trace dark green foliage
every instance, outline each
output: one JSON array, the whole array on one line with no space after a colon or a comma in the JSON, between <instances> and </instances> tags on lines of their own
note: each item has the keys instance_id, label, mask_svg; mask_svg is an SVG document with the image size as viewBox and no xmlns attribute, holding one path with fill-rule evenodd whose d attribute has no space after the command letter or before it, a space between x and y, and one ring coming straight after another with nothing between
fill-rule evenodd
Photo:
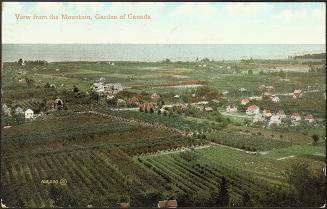
<instances>
[{"instance_id":1,"label":"dark green foliage","mask_svg":"<svg viewBox=\"0 0 327 209\"><path fill-rule=\"evenodd\" d=\"M307 163L302 163L292 164L292 166L285 172L287 180L291 187L291 189L295 189L295 194L297 201L296 206L301 207L316 207L321 206L325 203L324 198L326 193L325 182L325 178L324 174L321 169L314 172L311 171Z\"/></svg>"},{"instance_id":2,"label":"dark green foliage","mask_svg":"<svg viewBox=\"0 0 327 209\"><path fill-rule=\"evenodd\" d=\"M313 134L315 135L312 135L313 143L313 145L317 145L317 144L319 140L319 136L317 134Z\"/></svg>"}]
</instances>

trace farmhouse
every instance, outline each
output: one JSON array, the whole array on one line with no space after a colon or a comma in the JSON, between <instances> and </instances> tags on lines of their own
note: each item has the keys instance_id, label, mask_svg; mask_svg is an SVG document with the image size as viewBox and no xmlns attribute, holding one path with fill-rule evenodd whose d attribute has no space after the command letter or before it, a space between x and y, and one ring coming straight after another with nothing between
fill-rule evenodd
<instances>
[{"instance_id":1,"label":"farmhouse","mask_svg":"<svg viewBox=\"0 0 327 209\"><path fill-rule=\"evenodd\" d=\"M276 103L280 101L279 97L278 97L274 95L272 98L272 101Z\"/></svg>"},{"instance_id":2,"label":"farmhouse","mask_svg":"<svg viewBox=\"0 0 327 209\"><path fill-rule=\"evenodd\" d=\"M305 117L305 121L311 122L310 123L315 121L314 116L311 114L307 114Z\"/></svg>"},{"instance_id":3,"label":"farmhouse","mask_svg":"<svg viewBox=\"0 0 327 209\"><path fill-rule=\"evenodd\" d=\"M175 95L174 98L178 98L176 99L180 98L180 95Z\"/></svg>"},{"instance_id":4,"label":"farmhouse","mask_svg":"<svg viewBox=\"0 0 327 209\"><path fill-rule=\"evenodd\" d=\"M132 98L128 99L127 104L131 106L138 106L139 105L139 101L137 97L133 96Z\"/></svg>"},{"instance_id":5,"label":"farmhouse","mask_svg":"<svg viewBox=\"0 0 327 209\"><path fill-rule=\"evenodd\" d=\"M11 108L7 107L7 105L5 104L3 104L2 109L3 113L8 116L10 117L11 115Z\"/></svg>"},{"instance_id":6,"label":"farmhouse","mask_svg":"<svg viewBox=\"0 0 327 209\"><path fill-rule=\"evenodd\" d=\"M271 100L275 95L271 92L264 92L262 96L262 99L265 100Z\"/></svg>"},{"instance_id":7,"label":"farmhouse","mask_svg":"<svg viewBox=\"0 0 327 209\"><path fill-rule=\"evenodd\" d=\"M55 108L61 110L63 107L63 101L59 98L58 97L55 101Z\"/></svg>"},{"instance_id":8,"label":"farmhouse","mask_svg":"<svg viewBox=\"0 0 327 209\"><path fill-rule=\"evenodd\" d=\"M237 107L234 105L228 105L226 108L226 112L237 112Z\"/></svg>"},{"instance_id":9,"label":"farmhouse","mask_svg":"<svg viewBox=\"0 0 327 209\"><path fill-rule=\"evenodd\" d=\"M153 93L151 96L151 99L156 100L160 98L160 97L157 93Z\"/></svg>"},{"instance_id":10,"label":"farmhouse","mask_svg":"<svg viewBox=\"0 0 327 209\"><path fill-rule=\"evenodd\" d=\"M103 96L109 94L115 94L121 91L123 91L123 88L121 84L119 83L111 83L105 84L104 85L103 80L99 79L102 81L94 83L92 89L101 96Z\"/></svg>"},{"instance_id":11,"label":"farmhouse","mask_svg":"<svg viewBox=\"0 0 327 209\"><path fill-rule=\"evenodd\" d=\"M284 111L283 110L279 110L277 113L278 116L282 119L286 118L286 115Z\"/></svg>"},{"instance_id":12,"label":"farmhouse","mask_svg":"<svg viewBox=\"0 0 327 209\"><path fill-rule=\"evenodd\" d=\"M155 104L151 102L147 102L139 105L140 109L141 110L145 112L149 112L154 111L155 107Z\"/></svg>"},{"instance_id":13,"label":"farmhouse","mask_svg":"<svg viewBox=\"0 0 327 209\"><path fill-rule=\"evenodd\" d=\"M52 100L48 100L50 101L47 101L46 105L47 111L54 111L56 108L56 101Z\"/></svg>"},{"instance_id":14,"label":"farmhouse","mask_svg":"<svg viewBox=\"0 0 327 209\"><path fill-rule=\"evenodd\" d=\"M274 124L275 124L279 125L281 122L281 117L280 119L279 115L272 115L269 122L269 125Z\"/></svg>"},{"instance_id":15,"label":"farmhouse","mask_svg":"<svg viewBox=\"0 0 327 209\"><path fill-rule=\"evenodd\" d=\"M241 104L244 105L248 104L250 101L249 99L245 98L241 100Z\"/></svg>"},{"instance_id":16,"label":"farmhouse","mask_svg":"<svg viewBox=\"0 0 327 209\"><path fill-rule=\"evenodd\" d=\"M301 90L294 90L293 94L293 98L295 99L300 98L303 96L303 91Z\"/></svg>"},{"instance_id":17,"label":"farmhouse","mask_svg":"<svg viewBox=\"0 0 327 209\"><path fill-rule=\"evenodd\" d=\"M259 114L260 108L259 107L255 105L250 105L252 106L247 107L246 112L246 114L250 115L255 114Z\"/></svg>"},{"instance_id":18,"label":"farmhouse","mask_svg":"<svg viewBox=\"0 0 327 209\"><path fill-rule=\"evenodd\" d=\"M263 122L265 120L264 116L260 113L259 113L255 115L254 115L253 119L253 123L259 122Z\"/></svg>"},{"instance_id":19,"label":"farmhouse","mask_svg":"<svg viewBox=\"0 0 327 209\"><path fill-rule=\"evenodd\" d=\"M294 112L291 116L292 123L293 122L301 121L301 117L299 113L298 112Z\"/></svg>"},{"instance_id":20,"label":"farmhouse","mask_svg":"<svg viewBox=\"0 0 327 209\"><path fill-rule=\"evenodd\" d=\"M164 201L159 201L158 204L158 208L177 208L177 200L162 200Z\"/></svg>"},{"instance_id":21,"label":"farmhouse","mask_svg":"<svg viewBox=\"0 0 327 209\"><path fill-rule=\"evenodd\" d=\"M117 105L118 107L122 107L126 106L126 101L122 99L118 99L117 101Z\"/></svg>"},{"instance_id":22,"label":"farmhouse","mask_svg":"<svg viewBox=\"0 0 327 209\"><path fill-rule=\"evenodd\" d=\"M17 107L15 110L15 114L17 115L24 114L24 110L20 107Z\"/></svg>"},{"instance_id":23,"label":"farmhouse","mask_svg":"<svg viewBox=\"0 0 327 209\"><path fill-rule=\"evenodd\" d=\"M268 118L272 117L272 113L271 110L264 109L263 111L263 115L266 119L270 119Z\"/></svg>"},{"instance_id":24,"label":"farmhouse","mask_svg":"<svg viewBox=\"0 0 327 209\"><path fill-rule=\"evenodd\" d=\"M33 110L29 109L28 108L25 112L25 118L28 119L33 119L34 114Z\"/></svg>"},{"instance_id":25,"label":"farmhouse","mask_svg":"<svg viewBox=\"0 0 327 209\"><path fill-rule=\"evenodd\" d=\"M274 93L275 91L274 87L272 86L265 86L265 91L268 92Z\"/></svg>"}]
</instances>

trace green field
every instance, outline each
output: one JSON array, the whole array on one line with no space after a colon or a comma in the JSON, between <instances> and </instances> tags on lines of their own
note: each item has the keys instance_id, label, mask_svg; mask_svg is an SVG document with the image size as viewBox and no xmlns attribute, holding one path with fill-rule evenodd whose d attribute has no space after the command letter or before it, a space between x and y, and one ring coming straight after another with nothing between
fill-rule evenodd
<instances>
[{"instance_id":1,"label":"green field","mask_svg":"<svg viewBox=\"0 0 327 209\"><path fill-rule=\"evenodd\" d=\"M245 194L249 195L253 207L306 206L321 206L324 200L317 197L322 193L314 191L317 198L310 203L301 200L297 195L296 188L284 175L294 165L307 164L316 185L322 185L323 181L314 180L323 174L322 169L325 165L325 100L322 96L325 92L325 72L308 72L308 65L296 61L290 62L283 60L255 60L251 63L236 61L205 61L206 67L198 67L203 62L115 62L115 66L102 62L55 62L42 66L31 64L24 66L13 63L5 63L2 72L2 103L11 108L11 117L2 110L1 148L2 152L1 167L2 200L9 207L85 207L89 206L102 207L114 207L121 202L128 202L135 207L156 207L159 200L176 199L179 206L191 206L200 207L213 206L211 198L226 178L230 198L228 206L243 207ZM278 110L283 109L287 115L297 111L303 116L311 112L317 120L310 124L303 121L296 126L287 121L276 127L250 123L250 117L246 116L239 101L243 98L260 95L259 85L273 85L277 94L292 93L296 88L305 90L304 96L296 100L284 95L279 96L281 101L277 103L266 101L253 101L249 104L256 104L262 109ZM184 104L186 108L175 107L169 108L165 114L155 110L148 112L125 110L117 110L117 106L104 98L92 95L91 85L102 77L109 83L121 83L125 90L114 95L118 99L127 100L135 96L142 102L159 102L151 98L152 93L158 93L165 105L173 105ZM32 120L25 119L15 115L13 110L18 107L25 109L31 108L35 114L46 113ZM64 103L64 109L53 112L46 111L46 101L61 98ZM232 103L240 110L236 113L226 113L226 106ZM196 108L189 105L202 101L209 101L206 105ZM271 67L284 67L284 73L270 71ZM65 184L55 183L61 179L67 180ZM203 111L203 107L212 107L211 111ZM45 180L54 180L54 183L44 183ZM210 100L219 100L218 105ZM238 90L245 87L243 92ZM317 142L312 141L316 136ZM181 96L175 99L176 94ZM280 80L286 78L290 81Z\"/></svg>"}]
</instances>

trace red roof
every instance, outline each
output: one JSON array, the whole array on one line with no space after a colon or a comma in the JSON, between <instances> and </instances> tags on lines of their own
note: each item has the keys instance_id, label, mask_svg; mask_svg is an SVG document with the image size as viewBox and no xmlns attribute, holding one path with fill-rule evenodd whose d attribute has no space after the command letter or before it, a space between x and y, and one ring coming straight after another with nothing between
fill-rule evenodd
<instances>
[{"instance_id":1,"label":"red roof","mask_svg":"<svg viewBox=\"0 0 327 209\"><path fill-rule=\"evenodd\" d=\"M259 109L259 107L255 105L250 105L252 106L247 107L247 110L255 110Z\"/></svg>"},{"instance_id":2,"label":"red roof","mask_svg":"<svg viewBox=\"0 0 327 209\"><path fill-rule=\"evenodd\" d=\"M301 115L297 112L295 112L291 115L294 117L297 117Z\"/></svg>"}]
</instances>

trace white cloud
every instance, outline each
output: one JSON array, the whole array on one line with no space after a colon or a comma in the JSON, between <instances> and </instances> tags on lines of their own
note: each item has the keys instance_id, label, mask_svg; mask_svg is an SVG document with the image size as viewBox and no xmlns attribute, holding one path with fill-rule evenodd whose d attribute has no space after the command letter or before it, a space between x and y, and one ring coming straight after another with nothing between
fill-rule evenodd
<instances>
[{"instance_id":1,"label":"white cloud","mask_svg":"<svg viewBox=\"0 0 327 209\"><path fill-rule=\"evenodd\" d=\"M227 7L225 7L228 13L235 16L236 15L254 15L257 13L262 12L266 12L273 8L272 4L271 3L267 3L258 2L254 3L230 3L225 6Z\"/></svg>"},{"instance_id":2,"label":"white cloud","mask_svg":"<svg viewBox=\"0 0 327 209\"><path fill-rule=\"evenodd\" d=\"M304 9L294 10L287 9L283 10L274 16L276 20L277 19L278 19L282 21L290 21L309 20L318 20L323 21L325 17L326 13L324 10L325 9L314 9L312 10Z\"/></svg>"}]
</instances>

